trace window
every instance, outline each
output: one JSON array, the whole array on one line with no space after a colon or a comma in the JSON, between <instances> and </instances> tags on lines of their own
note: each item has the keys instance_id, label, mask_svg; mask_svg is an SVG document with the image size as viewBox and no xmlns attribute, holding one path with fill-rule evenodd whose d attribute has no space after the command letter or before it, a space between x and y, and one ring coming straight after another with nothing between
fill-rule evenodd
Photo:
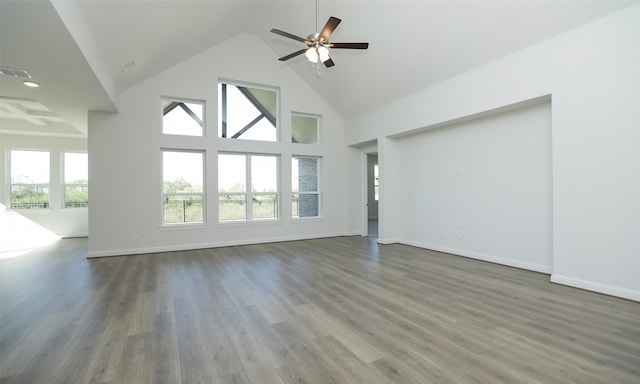
<instances>
[{"instance_id":1,"label":"window","mask_svg":"<svg viewBox=\"0 0 640 384\"><path fill-rule=\"evenodd\" d=\"M274 219L278 219L278 157L273 155L242 154L222 153L218 155L219 179L219 218L220 222L237 221L244 221Z\"/></svg>"},{"instance_id":2,"label":"window","mask_svg":"<svg viewBox=\"0 0 640 384\"><path fill-rule=\"evenodd\" d=\"M50 168L50 155L48 151L36 151L10 150L10 204L12 209L36 209L49 208Z\"/></svg>"},{"instance_id":3,"label":"window","mask_svg":"<svg viewBox=\"0 0 640 384\"><path fill-rule=\"evenodd\" d=\"M204 223L204 152L194 151L163 150L163 167L162 171L163 177L163 224L169 224L200 223Z\"/></svg>"},{"instance_id":4,"label":"window","mask_svg":"<svg viewBox=\"0 0 640 384\"><path fill-rule=\"evenodd\" d=\"M294 218L311 217L316 217L320 215L319 180L319 158L311 157L294 156L292 159L292 215Z\"/></svg>"},{"instance_id":5,"label":"window","mask_svg":"<svg viewBox=\"0 0 640 384\"><path fill-rule=\"evenodd\" d=\"M297 114L292 114L292 143L315 144L319 142L318 126L319 118L316 116Z\"/></svg>"},{"instance_id":6,"label":"window","mask_svg":"<svg viewBox=\"0 0 640 384\"><path fill-rule=\"evenodd\" d=\"M276 116L277 106L277 93L273 90L263 89L225 83L218 83L218 103L219 137L223 138L268 141L277 142Z\"/></svg>"},{"instance_id":7,"label":"window","mask_svg":"<svg viewBox=\"0 0 640 384\"><path fill-rule=\"evenodd\" d=\"M66 152L64 155L64 207L69 208L88 207L88 157L87 153L82 153Z\"/></svg>"},{"instance_id":8,"label":"window","mask_svg":"<svg viewBox=\"0 0 640 384\"><path fill-rule=\"evenodd\" d=\"M374 164L374 199L375 201L379 201L379 168L378 164Z\"/></svg>"},{"instance_id":9,"label":"window","mask_svg":"<svg viewBox=\"0 0 640 384\"><path fill-rule=\"evenodd\" d=\"M204 102L162 99L162 111L163 115L162 124L163 134L194 136L203 136L204 122Z\"/></svg>"}]
</instances>

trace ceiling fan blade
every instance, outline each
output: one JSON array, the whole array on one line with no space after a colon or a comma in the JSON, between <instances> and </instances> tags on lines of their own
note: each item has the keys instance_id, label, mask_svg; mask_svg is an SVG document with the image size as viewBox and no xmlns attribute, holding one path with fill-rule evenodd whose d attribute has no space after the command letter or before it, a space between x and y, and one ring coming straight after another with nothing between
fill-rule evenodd
<instances>
[{"instance_id":1,"label":"ceiling fan blade","mask_svg":"<svg viewBox=\"0 0 640 384\"><path fill-rule=\"evenodd\" d=\"M341 19L331 16L319 34L318 39L325 42L329 41L329 38L338 25L341 21Z\"/></svg>"},{"instance_id":2,"label":"ceiling fan blade","mask_svg":"<svg viewBox=\"0 0 640 384\"><path fill-rule=\"evenodd\" d=\"M305 48L292 53L283 57L279 58L280 61L285 61L292 58L297 56L306 52L308 48Z\"/></svg>"},{"instance_id":3,"label":"ceiling fan blade","mask_svg":"<svg viewBox=\"0 0 640 384\"><path fill-rule=\"evenodd\" d=\"M326 67L328 68L334 66L335 64L331 58L328 58L327 60L323 62Z\"/></svg>"},{"instance_id":4,"label":"ceiling fan blade","mask_svg":"<svg viewBox=\"0 0 640 384\"><path fill-rule=\"evenodd\" d=\"M288 38L302 42L307 44L310 45L311 43L310 41L306 39L289 33L275 28L270 30L272 31L271 32Z\"/></svg>"},{"instance_id":5,"label":"ceiling fan blade","mask_svg":"<svg viewBox=\"0 0 640 384\"><path fill-rule=\"evenodd\" d=\"M368 49L368 47L369 43L333 43L329 44L330 49L331 48L342 49Z\"/></svg>"}]
</instances>

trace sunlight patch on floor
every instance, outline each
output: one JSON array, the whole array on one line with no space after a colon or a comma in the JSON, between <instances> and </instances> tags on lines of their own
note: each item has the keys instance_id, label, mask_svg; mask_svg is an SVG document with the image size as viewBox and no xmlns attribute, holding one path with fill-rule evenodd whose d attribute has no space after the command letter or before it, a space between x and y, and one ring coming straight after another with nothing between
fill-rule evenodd
<instances>
[{"instance_id":1,"label":"sunlight patch on floor","mask_svg":"<svg viewBox=\"0 0 640 384\"><path fill-rule=\"evenodd\" d=\"M3 209L0 203L0 259L12 258L21 256L31 251L58 241L60 237L17 212Z\"/></svg>"}]
</instances>

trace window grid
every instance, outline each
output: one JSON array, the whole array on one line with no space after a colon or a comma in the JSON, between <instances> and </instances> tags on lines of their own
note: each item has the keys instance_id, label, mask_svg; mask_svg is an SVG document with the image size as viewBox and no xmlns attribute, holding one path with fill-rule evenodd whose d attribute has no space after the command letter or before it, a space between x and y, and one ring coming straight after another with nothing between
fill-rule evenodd
<instances>
[{"instance_id":1,"label":"window grid","mask_svg":"<svg viewBox=\"0 0 640 384\"><path fill-rule=\"evenodd\" d=\"M219 222L225 222L277 220L279 218L278 155L271 155L244 153L227 153L219 153L219 199ZM232 187L227 180L230 174L238 175L243 172L243 184L237 183ZM241 165L235 164L236 169L224 169L232 166L231 158L235 158L236 163L242 158L242 169L237 169ZM263 190L257 190L261 185Z\"/></svg>"}]
</instances>

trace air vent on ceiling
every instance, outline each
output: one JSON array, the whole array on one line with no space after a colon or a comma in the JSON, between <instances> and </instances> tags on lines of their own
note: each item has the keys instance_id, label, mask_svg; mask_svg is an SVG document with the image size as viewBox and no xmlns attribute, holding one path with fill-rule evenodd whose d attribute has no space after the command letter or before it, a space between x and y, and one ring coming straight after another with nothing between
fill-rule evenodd
<instances>
[{"instance_id":1,"label":"air vent on ceiling","mask_svg":"<svg viewBox=\"0 0 640 384\"><path fill-rule=\"evenodd\" d=\"M132 60L128 62L121 65L122 72L127 72L133 69L135 66L136 65L135 60Z\"/></svg>"},{"instance_id":2,"label":"air vent on ceiling","mask_svg":"<svg viewBox=\"0 0 640 384\"><path fill-rule=\"evenodd\" d=\"M16 77L27 78L32 78L32 77L26 70L10 68L6 67L0 67L0 73L3 75Z\"/></svg>"}]
</instances>

